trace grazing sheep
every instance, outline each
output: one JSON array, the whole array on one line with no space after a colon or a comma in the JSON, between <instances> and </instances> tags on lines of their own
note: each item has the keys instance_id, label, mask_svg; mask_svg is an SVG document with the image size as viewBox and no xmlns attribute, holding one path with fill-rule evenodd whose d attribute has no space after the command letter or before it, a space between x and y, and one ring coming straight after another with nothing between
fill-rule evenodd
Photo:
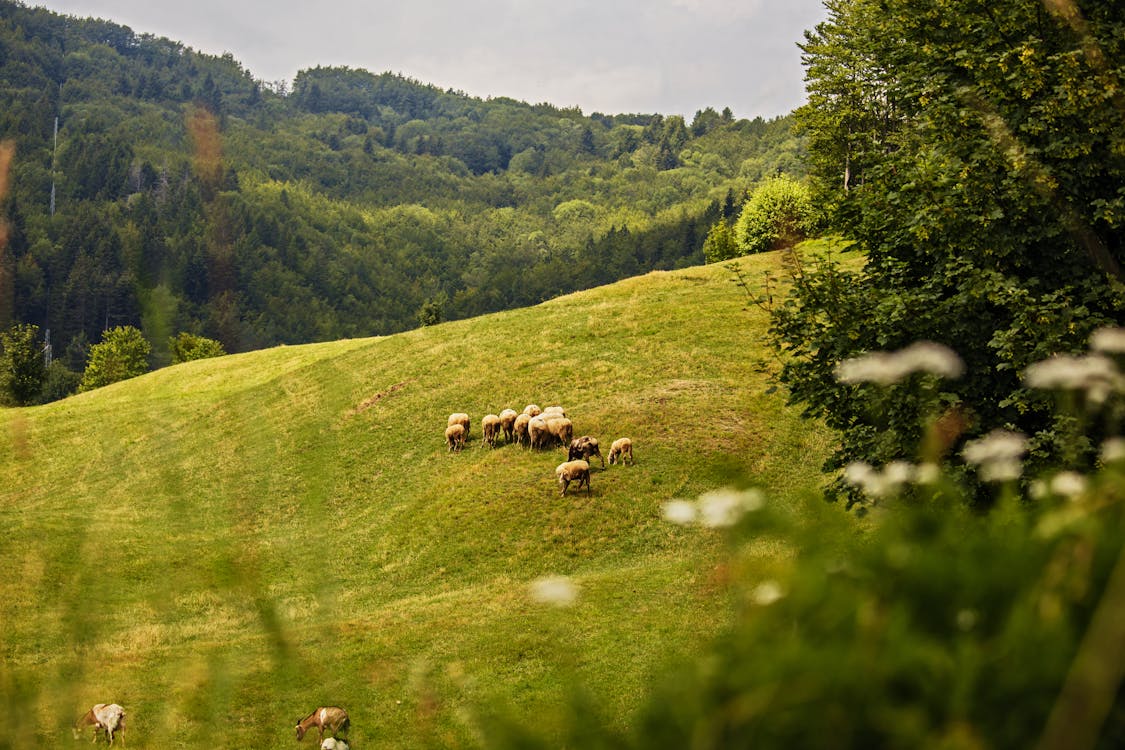
<instances>
[{"instance_id":1,"label":"grazing sheep","mask_svg":"<svg viewBox=\"0 0 1125 750\"><path fill-rule=\"evenodd\" d=\"M347 735L350 725L350 719L345 709L335 706L319 707L307 716L297 721L296 728L296 737L298 741L302 740L307 731L314 726L318 729L318 741L323 745L325 731L329 732L331 737L335 737L339 734Z\"/></svg>"},{"instance_id":2,"label":"grazing sheep","mask_svg":"<svg viewBox=\"0 0 1125 750\"><path fill-rule=\"evenodd\" d=\"M501 426L505 441L509 443L513 442L515 431L515 422L518 416L517 412L512 409L504 409L499 415Z\"/></svg>"},{"instance_id":3,"label":"grazing sheep","mask_svg":"<svg viewBox=\"0 0 1125 750\"><path fill-rule=\"evenodd\" d=\"M605 460L600 451L599 443L597 439L589 435L585 435L571 441L568 452L568 460L574 460L581 459L589 461L592 456L596 456L601 460L603 469L605 468Z\"/></svg>"},{"instance_id":4,"label":"grazing sheep","mask_svg":"<svg viewBox=\"0 0 1125 750\"><path fill-rule=\"evenodd\" d=\"M447 423L447 425L460 424L464 427L466 440L470 433L470 427L471 421L469 415L465 413L454 413L449 416Z\"/></svg>"},{"instance_id":5,"label":"grazing sheep","mask_svg":"<svg viewBox=\"0 0 1125 750\"><path fill-rule=\"evenodd\" d=\"M579 490L584 484L589 495L590 489L590 470L588 462L580 460L565 462L556 467L555 471L561 490L560 495L565 495L568 485L573 481L577 481Z\"/></svg>"},{"instance_id":6,"label":"grazing sheep","mask_svg":"<svg viewBox=\"0 0 1125 750\"><path fill-rule=\"evenodd\" d=\"M626 458L635 465L635 459L633 455L632 441L628 438L619 438L612 443L609 455L609 464L612 465L619 459L622 465L626 465Z\"/></svg>"},{"instance_id":7,"label":"grazing sheep","mask_svg":"<svg viewBox=\"0 0 1125 750\"><path fill-rule=\"evenodd\" d=\"M95 705L75 722L73 729L74 738L78 739L86 726L94 726L93 742L97 742L99 731L105 732L108 740L108 744L112 745L115 733L120 731L122 735L122 741L124 745L125 719L125 712L122 706L115 703L111 704L100 703Z\"/></svg>"},{"instance_id":8,"label":"grazing sheep","mask_svg":"<svg viewBox=\"0 0 1125 750\"><path fill-rule=\"evenodd\" d=\"M545 407L542 411L542 415L552 414L556 414L561 416L566 417L567 415L564 408L561 406L553 406Z\"/></svg>"},{"instance_id":9,"label":"grazing sheep","mask_svg":"<svg viewBox=\"0 0 1125 750\"><path fill-rule=\"evenodd\" d=\"M501 432L501 420L499 416L494 414L488 414L482 420L482 429L483 439L490 448L494 448L497 440Z\"/></svg>"},{"instance_id":10,"label":"grazing sheep","mask_svg":"<svg viewBox=\"0 0 1125 750\"><path fill-rule=\"evenodd\" d=\"M516 441L520 444L526 446L530 445L529 429L528 427L531 417L526 414L518 414L515 420L513 427Z\"/></svg>"},{"instance_id":11,"label":"grazing sheep","mask_svg":"<svg viewBox=\"0 0 1125 750\"><path fill-rule=\"evenodd\" d=\"M349 750L349 744L344 740L333 737L329 737L324 739L321 744L321 750Z\"/></svg>"},{"instance_id":12,"label":"grazing sheep","mask_svg":"<svg viewBox=\"0 0 1125 750\"><path fill-rule=\"evenodd\" d=\"M531 418L528 423L529 444L532 449L542 449L549 446L551 437L548 427L548 422L539 416Z\"/></svg>"},{"instance_id":13,"label":"grazing sheep","mask_svg":"<svg viewBox=\"0 0 1125 750\"><path fill-rule=\"evenodd\" d=\"M547 424L548 431L554 440L561 446L568 446L572 440L573 436L573 424L569 419L554 414L554 418L545 420Z\"/></svg>"},{"instance_id":14,"label":"grazing sheep","mask_svg":"<svg viewBox=\"0 0 1125 750\"><path fill-rule=\"evenodd\" d=\"M453 452L463 450L465 443L465 437L466 431L462 424L450 424L445 431L445 437L450 451Z\"/></svg>"},{"instance_id":15,"label":"grazing sheep","mask_svg":"<svg viewBox=\"0 0 1125 750\"><path fill-rule=\"evenodd\" d=\"M537 405L533 404L529 404L524 408L523 413L531 417L539 416L542 412L542 409Z\"/></svg>"}]
</instances>

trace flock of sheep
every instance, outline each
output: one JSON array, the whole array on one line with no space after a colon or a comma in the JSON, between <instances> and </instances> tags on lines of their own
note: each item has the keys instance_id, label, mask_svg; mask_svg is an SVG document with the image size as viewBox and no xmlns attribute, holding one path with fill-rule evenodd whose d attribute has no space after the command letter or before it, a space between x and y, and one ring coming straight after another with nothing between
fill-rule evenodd
<instances>
[{"instance_id":1,"label":"flock of sheep","mask_svg":"<svg viewBox=\"0 0 1125 750\"><path fill-rule=\"evenodd\" d=\"M481 422L484 443L494 449L499 442L516 443L531 449L542 450L560 446L568 448L568 459L556 467L555 472L561 491L564 496L570 483L576 482L578 489L590 490L590 459L595 455L601 460L603 469L607 466L597 439L588 434L575 438L573 424L562 406L550 406L543 409L531 403L520 413L508 408L497 414L487 414ZM449 416L444 434L449 451L458 452L463 449L469 437L471 420L468 414L458 412ZM609 455L609 464L635 462L631 438L619 438L612 443Z\"/></svg>"},{"instance_id":2,"label":"flock of sheep","mask_svg":"<svg viewBox=\"0 0 1125 750\"><path fill-rule=\"evenodd\" d=\"M321 750L349 750L348 741L337 736L346 735L350 726L350 719L346 710L336 706L322 706L296 722L296 737L299 742L310 729L317 728ZM108 704L98 703L74 722L73 731L75 739L79 739L86 728L92 726L94 744L103 735L107 738L108 744L112 745L116 734L120 733L122 744L124 746L125 714L124 708L116 703ZM327 731L329 737L324 736Z\"/></svg>"}]
</instances>

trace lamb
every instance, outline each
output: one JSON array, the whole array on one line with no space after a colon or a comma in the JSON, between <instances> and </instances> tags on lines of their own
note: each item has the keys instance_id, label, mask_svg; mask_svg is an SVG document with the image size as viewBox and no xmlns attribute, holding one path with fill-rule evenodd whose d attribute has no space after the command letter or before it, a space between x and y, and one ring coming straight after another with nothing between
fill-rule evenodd
<instances>
[{"instance_id":1,"label":"lamb","mask_svg":"<svg viewBox=\"0 0 1125 750\"><path fill-rule=\"evenodd\" d=\"M349 750L349 744L344 740L333 737L329 737L324 739L321 744L321 750Z\"/></svg>"},{"instance_id":2,"label":"lamb","mask_svg":"<svg viewBox=\"0 0 1125 750\"><path fill-rule=\"evenodd\" d=\"M350 726L350 719L345 709L335 706L319 707L307 716L297 721L296 728L296 737L298 741L302 740L307 731L314 726L318 729L319 734L318 741L323 745L324 735L327 730L334 739L339 734L346 735Z\"/></svg>"},{"instance_id":3,"label":"lamb","mask_svg":"<svg viewBox=\"0 0 1125 750\"><path fill-rule=\"evenodd\" d=\"M501 432L501 420L499 416L494 414L488 414L482 420L482 430L483 438L490 448L494 448L497 440Z\"/></svg>"},{"instance_id":4,"label":"lamb","mask_svg":"<svg viewBox=\"0 0 1125 750\"><path fill-rule=\"evenodd\" d=\"M522 445L530 445L529 424L531 417L526 414L518 414L513 425L516 441Z\"/></svg>"},{"instance_id":5,"label":"lamb","mask_svg":"<svg viewBox=\"0 0 1125 750\"><path fill-rule=\"evenodd\" d=\"M589 495L590 489L590 470L588 462L584 460L576 460L562 463L556 467L555 471L561 490L560 495L564 496L569 484L573 481L577 481L579 490L584 484Z\"/></svg>"},{"instance_id":6,"label":"lamb","mask_svg":"<svg viewBox=\"0 0 1125 750\"><path fill-rule=\"evenodd\" d=\"M581 459L589 461L590 457L596 456L601 460L603 469L605 468L605 460L600 451L599 443L597 439L589 435L585 435L571 441L568 452L568 460L572 460Z\"/></svg>"},{"instance_id":7,"label":"lamb","mask_svg":"<svg viewBox=\"0 0 1125 750\"><path fill-rule=\"evenodd\" d=\"M612 443L609 455L609 465L614 464L616 460L620 460L622 465L626 465L626 459L630 460L635 465L635 459L633 455L633 449L631 439L627 438L619 438Z\"/></svg>"},{"instance_id":8,"label":"lamb","mask_svg":"<svg viewBox=\"0 0 1125 750\"><path fill-rule=\"evenodd\" d=\"M465 413L453 413L448 417L447 425L460 424L464 427L466 440L470 433L470 427L471 421L469 415Z\"/></svg>"},{"instance_id":9,"label":"lamb","mask_svg":"<svg viewBox=\"0 0 1125 750\"><path fill-rule=\"evenodd\" d=\"M462 424L450 424L445 431L445 436L448 446L450 452L458 452L464 448L466 431Z\"/></svg>"},{"instance_id":10,"label":"lamb","mask_svg":"<svg viewBox=\"0 0 1125 750\"><path fill-rule=\"evenodd\" d=\"M115 703L111 704L100 703L95 705L75 722L73 729L73 734L76 739L80 738L82 732L86 726L94 726L93 742L97 742L99 730L105 732L109 744L112 745L115 733L120 731L122 735L122 741L124 745L125 719L125 712L122 706Z\"/></svg>"},{"instance_id":11,"label":"lamb","mask_svg":"<svg viewBox=\"0 0 1125 750\"><path fill-rule=\"evenodd\" d=\"M518 416L517 412L512 409L505 409L500 412L499 417L501 424L501 428L506 442L510 443L513 441L515 433L515 422Z\"/></svg>"}]
</instances>

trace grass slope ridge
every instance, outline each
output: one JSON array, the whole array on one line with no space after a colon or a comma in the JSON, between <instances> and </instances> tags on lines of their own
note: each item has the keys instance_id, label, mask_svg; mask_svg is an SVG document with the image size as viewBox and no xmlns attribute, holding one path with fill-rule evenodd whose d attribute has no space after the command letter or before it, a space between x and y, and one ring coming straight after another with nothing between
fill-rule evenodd
<instances>
[{"instance_id":1,"label":"grass slope ridge","mask_svg":"<svg viewBox=\"0 0 1125 750\"><path fill-rule=\"evenodd\" d=\"M814 485L827 438L767 390L766 315L747 301L724 268L713 266L655 273L519 310L378 338L278 348L176 366L40 408L0 411L0 564L9 573L0 584L1 693L7 705L28 709L16 732L47 747L70 744L66 725L93 702L117 701L130 712L129 747L292 747L294 720L322 703L347 706L356 747L466 746L478 743L477 709L502 706L547 735L568 718L559 707L576 681L623 731L654 673L674 659L691 655L727 616L722 536L662 521L661 504L733 481L753 483L783 501ZM559 497L552 470L565 454L482 445L480 417L530 403L566 405L579 434L634 439L638 465L593 470L592 491ZM550 573L572 576L582 592L573 609L549 610L528 600L527 583ZM442 438L447 414L466 410L473 418L472 441L462 454L450 454ZM785 552L764 540L750 558L764 577L784 563ZM775 254L740 260L751 280L780 263Z\"/></svg>"}]
</instances>

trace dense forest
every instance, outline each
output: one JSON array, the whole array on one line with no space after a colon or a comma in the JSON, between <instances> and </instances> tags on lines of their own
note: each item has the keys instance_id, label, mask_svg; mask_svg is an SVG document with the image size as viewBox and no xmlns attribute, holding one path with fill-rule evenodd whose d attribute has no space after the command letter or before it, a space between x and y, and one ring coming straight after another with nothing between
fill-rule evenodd
<instances>
[{"instance_id":1,"label":"dense forest","mask_svg":"<svg viewBox=\"0 0 1125 750\"><path fill-rule=\"evenodd\" d=\"M0 267L0 330L23 322L48 332L55 356L80 373L88 347L114 326L137 326L152 344L152 365L170 362L169 338L182 331L217 339L230 353L278 344L392 333L427 323L526 305L642 272L702 262L706 232L719 218L731 219L751 185L779 171L801 174L801 139L793 134L789 118L745 120L707 108L692 119L654 114L607 115L501 98L479 99L388 73L321 67L301 71L291 84L259 82L229 54L217 57L104 20L80 19L4 0L0 5L0 138L14 145L9 192L3 204L9 236Z\"/></svg>"}]
</instances>

